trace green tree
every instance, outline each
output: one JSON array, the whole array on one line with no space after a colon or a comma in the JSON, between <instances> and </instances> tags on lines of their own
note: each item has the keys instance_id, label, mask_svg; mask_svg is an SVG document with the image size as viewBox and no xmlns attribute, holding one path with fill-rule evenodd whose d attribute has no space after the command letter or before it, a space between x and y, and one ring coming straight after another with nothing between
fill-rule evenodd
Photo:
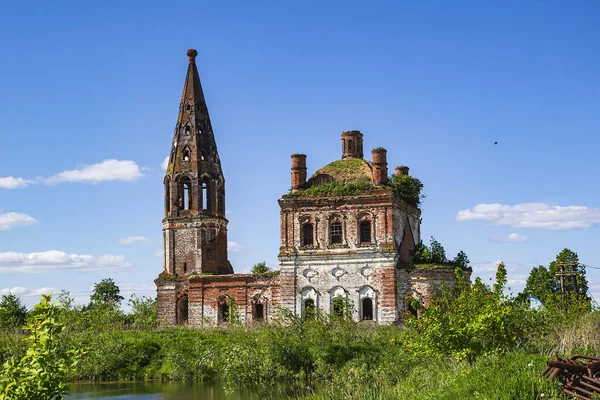
<instances>
[{"instance_id":1,"label":"green tree","mask_svg":"<svg viewBox=\"0 0 600 400\"><path fill-rule=\"evenodd\" d=\"M0 400L36 400L63 399L67 391L67 377L77 364L84 352L73 349L61 352L59 344L59 336L64 327L56 319L61 307L51 303L51 294L42 296L42 300L34 308L33 321L24 329L30 332L30 336L24 339L28 344L27 352L19 361L13 356L5 362L0 373Z\"/></svg>"},{"instance_id":2,"label":"green tree","mask_svg":"<svg viewBox=\"0 0 600 400\"><path fill-rule=\"evenodd\" d=\"M13 294L9 294L7 295L3 295L0 301L0 329L12 329L23 326L26 320L27 314L27 308L21 303L19 298Z\"/></svg>"},{"instance_id":3,"label":"green tree","mask_svg":"<svg viewBox=\"0 0 600 400\"><path fill-rule=\"evenodd\" d=\"M137 328L147 329L151 329L157 326L158 322L157 309L157 304L156 299L143 296L139 297L134 294L130 297L128 303L131 308L131 312L128 316L133 326Z\"/></svg>"},{"instance_id":4,"label":"green tree","mask_svg":"<svg viewBox=\"0 0 600 400\"><path fill-rule=\"evenodd\" d=\"M586 278L585 266L579 263L578 254L569 249L565 248L557 255L555 260L551 262L548 268L541 265L531 270L523 292L517 297L521 300L525 300L528 295L533 295L540 299L546 308L552 309L569 307L573 311L578 309L581 311L588 311L591 307L591 301L587 294L588 292L588 282ZM564 281L566 304L563 301L559 275L563 263L571 263L575 265L571 266L563 266L564 271L568 273L571 269L578 274L573 276L565 276Z\"/></svg>"},{"instance_id":5,"label":"green tree","mask_svg":"<svg viewBox=\"0 0 600 400\"><path fill-rule=\"evenodd\" d=\"M448 261L446 257L445 249L443 247L440 242L439 242L433 237L431 237L430 246L430 250L432 258L432 262L438 264L446 264Z\"/></svg>"},{"instance_id":6,"label":"green tree","mask_svg":"<svg viewBox=\"0 0 600 400\"><path fill-rule=\"evenodd\" d=\"M261 274L271 272L271 269L268 267L267 266L265 261L264 261L254 265L251 270L251 273L254 274Z\"/></svg>"},{"instance_id":7,"label":"green tree","mask_svg":"<svg viewBox=\"0 0 600 400\"><path fill-rule=\"evenodd\" d=\"M408 205L417 208L419 208L422 202L425 197L422 193L423 185L419 179L408 175L391 175L389 182L395 195Z\"/></svg>"},{"instance_id":8,"label":"green tree","mask_svg":"<svg viewBox=\"0 0 600 400\"><path fill-rule=\"evenodd\" d=\"M114 282L111 278L106 278L100 282L95 284L93 293L90 297L90 307L101 306L106 306L115 308L119 306L124 298L125 297L120 296L120 289Z\"/></svg>"},{"instance_id":9,"label":"green tree","mask_svg":"<svg viewBox=\"0 0 600 400\"><path fill-rule=\"evenodd\" d=\"M470 261L467 256L465 252L461 250L452 261L452 264L459 267L463 269L469 268Z\"/></svg>"}]
</instances>

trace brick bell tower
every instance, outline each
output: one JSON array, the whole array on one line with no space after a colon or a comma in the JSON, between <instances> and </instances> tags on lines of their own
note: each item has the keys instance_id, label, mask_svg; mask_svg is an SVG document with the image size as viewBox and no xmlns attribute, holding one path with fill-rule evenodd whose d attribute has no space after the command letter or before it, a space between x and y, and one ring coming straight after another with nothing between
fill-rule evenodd
<instances>
[{"instance_id":1,"label":"brick bell tower","mask_svg":"<svg viewBox=\"0 0 600 400\"><path fill-rule=\"evenodd\" d=\"M191 48L187 53L189 63L170 152L168 165L164 182L165 216L163 220L164 272L175 277L184 277L194 274L206 273L223 274L234 273L227 254L227 220L225 216L225 182L217 149L216 143L195 60L198 52Z\"/></svg>"}]
</instances>

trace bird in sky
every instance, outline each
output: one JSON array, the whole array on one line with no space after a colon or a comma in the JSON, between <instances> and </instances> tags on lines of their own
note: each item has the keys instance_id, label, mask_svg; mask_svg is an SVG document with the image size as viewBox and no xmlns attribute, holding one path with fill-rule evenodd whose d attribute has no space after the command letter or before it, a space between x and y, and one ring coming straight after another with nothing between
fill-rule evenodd
<instances>
[{"instance_id":1,"label":"bird in sky","mask_svg":"<svg viewBox=\"0 0 600 400\"><path fill-rule=\"evenodd\" d=\"M496 141L493 143L496 145L499 143Z\"/></svg>"}]
</instances>

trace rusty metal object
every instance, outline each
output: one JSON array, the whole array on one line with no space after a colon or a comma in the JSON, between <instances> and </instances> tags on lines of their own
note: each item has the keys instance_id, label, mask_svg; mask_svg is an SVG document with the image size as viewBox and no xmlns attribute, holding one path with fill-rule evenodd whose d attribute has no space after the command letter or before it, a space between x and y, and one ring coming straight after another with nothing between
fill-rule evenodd
<instances>
[{"instance_id":1,"label":"rusty metal object","mask_svg":"<svg viewBox=\"0 0 600 400\"><path fill-rule=\"evenodd\" d=\"M563 392L568 395L579 399L590 400L600 395L600 358L592 356L579 354L574 355L567 359L560 358L555 353L554 360L547 360L547 366L541 374L549 379L558 378L563 387Z\"/></svg>"}]
</instances>

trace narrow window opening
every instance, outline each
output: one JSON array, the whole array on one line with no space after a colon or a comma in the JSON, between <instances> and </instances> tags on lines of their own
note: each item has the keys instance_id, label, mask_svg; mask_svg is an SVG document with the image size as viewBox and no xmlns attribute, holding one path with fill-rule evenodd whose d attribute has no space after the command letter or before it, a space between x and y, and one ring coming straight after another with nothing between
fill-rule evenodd
<instances>
[{"instance_id":1,"label":"narrow window opening","mask_svg":"<svg viewBox=\"0 0 600 400\"><path fill-rule=\"evenodd\" d=\"M352 152L352 148L353 144L352 140L349 140L348 143L348 151L351 152Z\"/></svg>"},{"instance_id":2,"label":"narrow window opening","mask_svg":"<svg viewBox=\"0 0 600 400\"><path fill-rule=\"evenodd\" d=\"M183 161L190 161L190 150L186 148L183 152Z\"/></svg>"},{"instance_id":3,"label":"narrow window opening","mask_svg":"<svg viewBox=\"0 0 600 400\"><path fill-rule=\"evenodd\" d=\"M412 302L412 298L408 297L406 302L407 304L407 309L414 317L418 317L418 313L416 309L413 307Z\"/></svg>"},{"instance_id":4,"label":"narrow window opening","mask_svg":"<svg viewBox=\"0 0 600 400\"><path fill-rule=\"evenodd\" d=\"M365 320L373 320L373 300L370 298L364 298L362 301L362 319Z\"/></svg>"},{"instance_id":5,"label":"narrow window opening","mask_svg":"<svg viewBox=\"0 0 600 400\"><path fill-rule=\"evenodd\" d=\"M314 242L314 234L313 225L309 223L305 223L302 227L303 230L302 235L302 245L305 246L312 246Z\"/></svg>"},{"instance_id":6,"label":"narrow window opening","mask_svg":"<svg viewBox=\"0 0 600 400\"><path fill-rule=\"evenodd\" d=\"M170 185L168 181L165 185L165 210L167 214L170 210Z\"/></svg>"},{"instance_id":7,"label":"narrow window opening","mask_svg":"<svg viewBox=\"0 0 600 400\"><path fill-rule=\"evenodd\" d=\"M201 161L205 161L205 155L203 151L201 151Z\"/></svg>"},{"instance_id":8,"label":"narrow window opening","mask_svg":"<svg viewBox=\"0 0 600 400\"><path fill-rule=\"evenodd\" d=\"M336 296L333 300L333 313L335 316L342 317L344 316L344 311L345 302L343 297L341 296Z\"/></svg>"},{"instance_id":9,"label":"narrow window opening","mask_svg":"<svg viewBox=\"0 0 600 400\"><path fill-rule=\"evenodd\" d=\"M219 320L222 322L228 322L229 320L229 307L227 303L227 298L226 298L219 301Z\"/></svg>"},{"instance_id":10,"label":"narrow window opening","mask_svg":"<svg viewBox=\"0 0 600 400\"><path fill-rule=\"evenodd\" d=\"M191 108L189 103L188 105L187 103L186 107L186 111L188 111L189 112Z\"/></svg>"},{"instance_id":11,"label":"narrow window opening","mask_svg":"<svg viewBox=\"0 0 600 400\"><path fill-rule=\"evenodd\" d=\"M186 273L187 273L187 264L185 261L183 267L183 272Z\"/></svg>"},{"instance_id":12,"label":"narrow window opening","mask_svg":"<svg viewBox=\"0 0 600 400\"><path fill-rule=\"evenodd\" d=\"M201 205L203 210L208 210L208 184L205 180L203 183L202 181L202 203Z\"/></svg>"},{"instance_id":13,"label":"narrow window opening","mask_svg":"<svg viewBox=\"0 0 600 400\"><path fill-rule=\"evenodd\" d=\"M187 296L183 296L178 300L176 310L177 314L176 316L177 324L179 325L183 325L187 323L188 319L188 298Z\"/></svg>"},{"instance_id":14,"label":"narrow window opening","mask_svg":"<svg viewBox=\"0 0 600 400\"><path fill-rule=\"evenodd\" d=\"M183 209L186 210L190 210L192 207L191 185L191 181L188 180L183 183Z\"/></svg>"},{"instance_id":15,"label":"narrow window opening","mask_svg":"<svg viewBox=\"0 0 600 400\"><path fill-rule=\"evenodd\" d=\"M264 305L259 303L254 305L256 306L255 307L254 320L258 322L260 321L264 321Z\"/></svg>"},{"instance_id":16,"label":"narrow window opening","mask_svg":"<svg viewBox=\"0 0 600 400\"><path fill-rule=\"evenodd\" d=\"M190 133L190 129L188 125L185 129L185 135L189 135Z\"/></svg>"},{"instance_id":17,"label":"narrow window opening","mask_svg":"<svg viewBox=\"0 0 600 400\"><path fill-rule=\"evenodd\" d=\"M370 221L362 221L359 226L360 234L360 243L370 243L371 241L371 225Z\"/></svg>"},{"instance_id":18,"label":"narrow window opening","mask_svg":"<svg viewBox=\"0 0 600 400\"><path fill-rule=\"evenodd\" d=\"M315 303L313 299L306 299L304 302L304 317L308 319L314 317L315 315L316 310Z\"/></svg>"},{"instance_id":19,"label":"narrow window opening","mask_svg":"<svg viewBox=\"0 0 600 400\"><path fill-rule=\"evenodd\" d=\"M342 223L340 222L332 222L330 225L330 243L333 244L341 244L342 242Z\"/></svg>"}]
</instances>

